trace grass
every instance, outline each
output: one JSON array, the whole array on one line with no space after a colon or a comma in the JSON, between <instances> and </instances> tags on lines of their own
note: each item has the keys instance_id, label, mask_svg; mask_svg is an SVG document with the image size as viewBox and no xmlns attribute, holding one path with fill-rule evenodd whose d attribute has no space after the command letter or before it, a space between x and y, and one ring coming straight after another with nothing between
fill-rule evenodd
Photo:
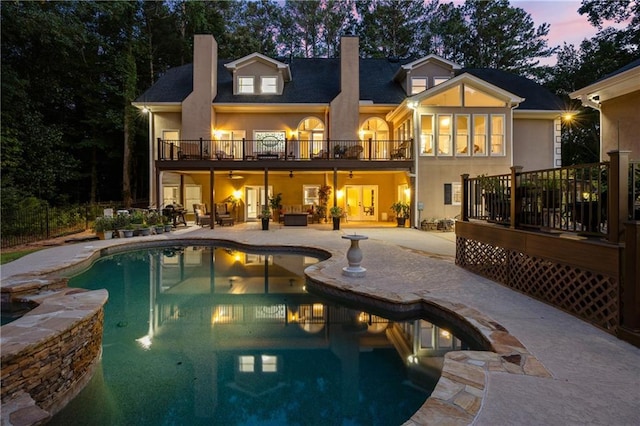
<instances>
[{"instance_id":1,"label":"grass","mask_svg":"<svg viewBox=\"0 0 640 426\"><path fill-rule=\"evenodd\" d=\"M0 252L0 265L5 264L18 259L31 253L41 250L43 248L30 248L32 249L27 249L15 251L7 252Z\"/></svg>"}]
</instances>

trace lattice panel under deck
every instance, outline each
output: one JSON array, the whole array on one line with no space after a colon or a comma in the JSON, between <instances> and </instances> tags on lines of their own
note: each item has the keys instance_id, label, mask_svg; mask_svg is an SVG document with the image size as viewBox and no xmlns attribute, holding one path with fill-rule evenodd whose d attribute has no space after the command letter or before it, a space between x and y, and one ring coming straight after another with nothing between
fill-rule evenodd
<instances>
[{"instance_id":1,"label":"lattice panel under deck","mask_svg":"<svg viewBox=\"0 0 640 426\"><path fill-rule=\"evenodd\" d=\"M555 306L598 326L614 332L618 324L619 312L619 298L617 278L604 275L516 252L476 241L457 238L456 264L481 275Z\"/></svg>"}]
</instances>

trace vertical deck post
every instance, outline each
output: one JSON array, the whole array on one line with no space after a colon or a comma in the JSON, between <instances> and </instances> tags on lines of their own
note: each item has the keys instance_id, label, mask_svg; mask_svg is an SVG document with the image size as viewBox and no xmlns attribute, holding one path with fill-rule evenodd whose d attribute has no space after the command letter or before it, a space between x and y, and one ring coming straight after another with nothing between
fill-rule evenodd
<instances>
[{"instance_id":1,"label":"vertical deck post","mask_svg":"<svg viewBox=\"0 0 640 426\"><path fill-rule=\"evenodd\" d=\"M468 222L469 218L469 210L470 206L468 206L469 202L469 174L461 174L462 188L462 195L461 193L462 198L461 203L461 214L460 216L462 221Z\"/></svg>"},{"instance_id":2,"label":"vertical deck post","mask_svg":"<svg viewBox=\"0 0 640 426\"><path fill-rule=\"evenodd\" d=\"M635 333L640 334L640 264L637 260L640 256L640 221L625 221L625 237L624 260L625 264L623 272L622 287L620 292L621 296L621 307L620 311L622 317L620 323L622 327Z\"/></svg>"},{"instance_id":3,"label":"vertical deck post","mask_svg":"<svg viewBox=\"0 0 640 426\"><path fill-rule=\"evenodd\" d=\"M610 156L610 167L608 177L607 201L608 205L608 241L612 243L618 243L624 241L624 226L622 225L628 218L628 182L629 160L630 151L613 150L606 153Z\"/></svg>"},{"instance_id":4,"label":"vertical deck post","mask_svg":"<svg viewBox=\"0 0 640 426\"><path fill-rule=\"evenodd\" d=\"M519 195L517 190L518 184L517 180L522 170L523 166L511 166L510 199L510 228L515 229L519 224L519 217L518 212L520 211L521 199Z\"/></svg>"}]
</instances>

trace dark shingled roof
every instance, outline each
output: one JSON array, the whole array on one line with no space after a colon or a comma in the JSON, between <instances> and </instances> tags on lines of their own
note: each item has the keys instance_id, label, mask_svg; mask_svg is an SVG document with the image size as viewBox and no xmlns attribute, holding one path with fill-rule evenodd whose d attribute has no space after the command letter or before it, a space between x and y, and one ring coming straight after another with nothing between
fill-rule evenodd
<instances>
[{"instance_id":1,"label":"dark shingled roof","mask_svg":"<svg viewBox=\"0 0 640 426\"><path fill-rule=\"evenodd\" d=\"M295 103L328 104L340 93L340 58L325 59L292 58L289 64L293 80L285 84L283 95L233 95L232 73L223 66L232 60L219 60L218 65L218 93L213 103L254 103L258 104L271 103L278 104ZM410 60L395 61L386 59L360 59L360 99L378 104L399 104L407 97L400 84L394 81L393 77L400 66ZM562 110L561 100L540 85L529 79L495 69L461 69L456 74L468 73L525 99L518 110ZM182 102L192 90L192 63L166 71L155 84L139 97L135 101L148 103L169 102Z\"/></svg>"},{"instance_id":2,"label":"dark shingled roof","mask_svg":"<svg viewBox=\"0 0 640 426\"><path fill-rule=\"evenodd\" d=\"M562 100L547 89L532 80L505 71L494 69L483 68L481 69L464 69L457 71L457 74L469 73L491 84L525 99L525 101L518 106L516 110L564 110Z\"/></svg>"},{"instance_id":3,"label":"dark shingled roof","mask_svg":"<svg viewBox=\"0 0 640 426\"><path fill-rule=\"evenodd\" d=\"M136 102L146 102L150 103L163 102L181 102L192 92L193 74L193 64L188 64L182 66L170 69L164 74L146 91L136 99Z\"/></svg>"}]
</instances>

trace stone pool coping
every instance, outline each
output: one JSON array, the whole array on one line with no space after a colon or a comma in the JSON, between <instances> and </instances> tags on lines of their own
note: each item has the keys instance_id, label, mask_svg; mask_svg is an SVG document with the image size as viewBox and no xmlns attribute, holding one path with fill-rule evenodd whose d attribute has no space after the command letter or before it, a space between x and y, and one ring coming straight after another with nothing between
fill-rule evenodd
<instances>
[{"instance_id":1,"label":"stone pool coping","mask_svg":"<svg viewBox=\"0 0 640 426\"><path fill-rule=\"evenodd\" d=\"M187 237L191 239L230 239L244 244L297 246L301 243L331 252L335 257L306 271L311 281L326 283L328 289L349 294L353 297L372 296L375 300L413 309L421 303L438 305L464 318L491 342L493 352L451 352L446 356L442 375L432 396L406 424L548 424L570 419L567 423L630 424L637 418L637 408L640 398L636 392L640 383L640 351L591 326L552 308L456 267L450 257L440 252L441 241L430 243L424 240L439 237L412 230L358 230L378 236L361 245L365 256L361 265L368 269L366 280L341 276L347 245L339 239L343 232L326 232L312 228L303 231L276 227L266 233L248 225L212 229L195 229L152 238L159 240ZM16 280L39 279L61 267L66 268L85 262L103 248L123 244L117 240L45 250L10 268L8 280L2 279L2 286ZM595 376L601 385L592 387L588 376ZM125 242L138 244L149 236Z\"/></svg>"}]
</instances>

